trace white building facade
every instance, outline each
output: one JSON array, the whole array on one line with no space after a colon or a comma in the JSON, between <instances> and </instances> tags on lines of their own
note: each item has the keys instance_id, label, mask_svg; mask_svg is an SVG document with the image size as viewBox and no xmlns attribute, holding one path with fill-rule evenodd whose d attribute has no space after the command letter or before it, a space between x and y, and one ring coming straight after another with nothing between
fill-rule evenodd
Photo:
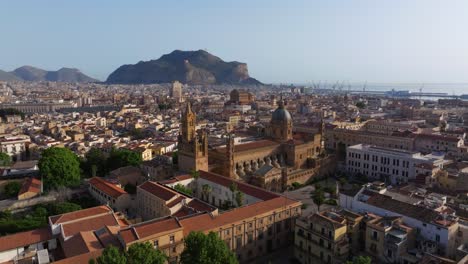
<instances>
[{"instance_id":1,"label":"white building facade","mask_svg":"<svg viewBox=\"0 0 468 264\"><path fill-rule=\"evenodd\" d=\"M409 180L415 179L418 173L416 166L421 164L425 164L441 168L444 162L443 156L427 155L421 155L421 153L398 149L385 148L362 144L347 147L346 158L346 171L353 174L362 174L372 179L378 179L393 184L400 184L405 183Z\"/></svg>"}]
</instances>

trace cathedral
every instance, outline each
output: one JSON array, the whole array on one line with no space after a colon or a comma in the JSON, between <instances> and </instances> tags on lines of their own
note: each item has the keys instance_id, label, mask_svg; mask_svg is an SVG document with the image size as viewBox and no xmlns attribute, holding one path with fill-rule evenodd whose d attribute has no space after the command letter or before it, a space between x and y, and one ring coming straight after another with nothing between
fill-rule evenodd
<instances>
[{"instance_id":1,"label":"cathedral","mask_svg":"<svg viewBox=\"0 0 468 264\"><path fill-rule=\"evenodd\" d=\"M221 147L209 149L206 132L195 131L196 117L189 105L183 115L181 133L179 137L179 152L178 157L179 169L183 171L198 170L211 171L273 191L279 192L284 190L294 182L305 183L311 178L321 173L319 155L322 151L322 132L313 135L293 134L293 121L291 115L285 108L284 103L280 101L277 108L272 114L271 121L266 125L262 139L242 144L235 144L232 134L228 135L226 145Z\"/></svg>"}]
</instances>

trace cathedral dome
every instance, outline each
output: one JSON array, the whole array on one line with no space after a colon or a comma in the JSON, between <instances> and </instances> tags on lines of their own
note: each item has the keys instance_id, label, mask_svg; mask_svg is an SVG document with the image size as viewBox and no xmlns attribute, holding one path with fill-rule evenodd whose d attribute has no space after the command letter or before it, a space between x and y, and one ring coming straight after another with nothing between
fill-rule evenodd
<instances>
[{"instance_id":1,"label":"cathedral dome","mask_svg":"<svg viewBox=\"0 0 468 264\"><path fill-rule=\"evenodd\" d=\"M286 122L284 121L290 122L292 119L290 114L284 107L284 105L282 101L280 101L278 108L273 112L271 121L274 122Z\"/></svg>"}]
</instances>

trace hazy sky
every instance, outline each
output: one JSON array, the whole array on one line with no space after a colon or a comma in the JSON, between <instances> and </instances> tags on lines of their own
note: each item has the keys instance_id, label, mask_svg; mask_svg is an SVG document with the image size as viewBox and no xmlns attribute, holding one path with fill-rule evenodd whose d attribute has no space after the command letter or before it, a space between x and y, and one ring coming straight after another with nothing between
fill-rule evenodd
<instances>
[{"instance_id":1,"label":"hazy sky","mask_svg":"<svg viewBox=\"0 0 468 264\"><path fill-rule=\"evenodd\" d=\"M25 64L55 70L63 66L75 67L92 76L104 80L118 66L156 58L175 49L190 50L205 49L225 60L236 60L248 63L250 75L264 82L293 82L298 83L322 80L334 81L338 80L380 82L468 82L468 1L434 0L391 0L383 1L323 0L319 1L305 0L169 0L165 1L69 0L0 0L0 69L10 70Z\"/></svg>"}]
</instances>

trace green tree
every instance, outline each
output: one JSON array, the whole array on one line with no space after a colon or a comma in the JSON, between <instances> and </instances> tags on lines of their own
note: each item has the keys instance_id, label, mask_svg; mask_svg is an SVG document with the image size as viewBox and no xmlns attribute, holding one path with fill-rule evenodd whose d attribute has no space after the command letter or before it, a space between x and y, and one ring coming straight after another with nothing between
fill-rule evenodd
<instances>
[{"instance_id":1,"label":"green tree","mask_svg":"<svg viewBox=\"0 0 468 264\"><path fill-rule=\"evenodd\" d=\"M11 164L11 158L8 154L4 153L0 153L0 166L10 166Z\"/></svg>"},{"instance_id":2,"label":"green tree","mask_svg":"<svg viewBox=\"0 0 468 264\"><path fill-rule=\"evenodd\" d=\"M352 261L347 261L346 264L371 264L371 258L368 256L359 256L355 257Z\"/></svg>"},{"instance_id":3,"label":"green tree","mask_svg":"<svg viewBox=\"0 0 468 264\"><path fill-rule=\"evenodd\" d=\"M313 196L312 197L313 201L317 206L317 210L320 211L320 206L324 203L325 199L325 197L323 191L319 189L315 191Z\"/></svg>"},{"instance_id":4,"label":"green tree","mask_svg":"<svg viewBox=\"0 0 468 264\"><path fill-rule=\"evenodd\" d=\"M244 193L240 191L238 191L237 190L235 199L238 207L241 207L243 204L244 197Z\"/></svg>"},{"instance_id":5,"label":"green tree","mask_svg":"<svg viewBox=\"0 0 468 264\"><path fill-rule=\"evenodd\" d=\"M172 154L172 163L175 165L179 164L178 163L178 152L176 151L175 150Z\"/></svg>"},{"instance_id":6,"label":"green tree","mask_svg":"<svg viewBox=\"0 0 468 264\"><path fill-rule=\"evenodd\" d=\"M184 264L237 264L238 262L233 252L227 247L226 243L222 240L213 232L211 232L207 235L201 232L192 232L185 238L185 247L182 253L181 258L181 263Z\"/></svg>"},{"instance_id":7,"label":"green tree","mask_svg":"<svg viewBox=\"0 0 468 264\"><path fill-rule=\"evenodd\" d=\"M82 163L82 168L85 174L85 175L93 177L97 175L103 176L103 175L107 173L107 159L106 154L100 149L96 148L92 148L85 154L85 158Z\"/></svg>"},{"instance_id":8,"label":"green tree","mask_svg":"<svg viewBox=\"0 0 468 264\"><path fill-rule=\"evenodd\" d=\"M38 164L40 173L43 177L44 182L44 186L48 189L54 189L60 186L77 186L80 182L80 166L78 157L74 153L68 149L62 148L53 147L43 151L40 159Z\"/></svg>"},{"instance_id":9,"label":"green tree","mask_svg":"<svg viewBox=\"0 0 468 264\"><path fill-rule=\"evenodd\" d=\"M191 170L190 171L190 175L194 178L195 182L195 185L193 190L196 195L198 195L198 180L200 176L200 175L199 171L198 171L194 169L193 169Z\"/></svg>"},{"instance_id":10,"label":"green tree","mask_svg":"<svg viewBox=\"0 0 468 264\"><path fill-rule=\"evenodd\" d=\"M360 109L364 109L366 106L364 102L357 102L356 104L356 108L357 107Z\"/></svg>"},{"instance_id":11,"label":"green tree","mask_svg":"<svg viewBox=\"0 0 468 264\"><path fill-rule=\"evenodd\" d=\"M110 245L103 250L102 255L97 258L97 263L100 264L127 264L127 259L126 257L117 247Z\"/></svg>"},{"instance_id":12,"label":"green tree","mask_svg":"<svg viewBox=\"0 0 468 264\"><path fill-rule=\"evenodd\" d=\"M211 186L207 184L204 184L202 187L202 192L204 195L207 201L209 201L209 196L212 190Z\"/></svg>"},{"instance_id":13,"label":"green tree","mask_svg":"<svg viewBox=\"0 0 468 264\"><path fill-rule=\"evenodd\" d=\"M107 161L110 170L112 170L127 166L138 166L142 163L142 158L140 154L129 150L127 149L113 149L110 154L109 158Z\"/></svg>"},{"instance_id":14,"label":"green tree","mask_svg":"<svg viewBox=\"0 0 468 264\"><path fill-rule=\"evenodd\" d=\"M159 250L155 249L150 243L146 242L147 243L137 243L133 244L128 248L127 255L127 259L129 264L162 264L166 262L167 258L164 253Z\"/></svg>"},{"instance_id":15,"label":"green tree","mask_svg":"<svg viewBox=\"0 0 468 264\"><path fill-rule=\"evenodd\" d=\"M79 205L74 203L68 202L63 202L61 203L52 204L50 209L50 213L53 215L57 215L80 210L83 208Z\"/></svg>"},{"instance_id":16,"label":"green tree","mask_svg":"<svg viewBox=\"0 0 468 264\"><path fill-rule=\"evenodd\" d=\"M136 186L130 183L129 183L125 185L124 188L125 191L130 194L136 194L137 190Z\"/></svg>"},{"instance_id":17,"label":"green tree","mask_svg":"<svg viewBox=\"0 0 468 264\"><path fill-rule=\"evenodd\" d=\"M9 197L16 197L18 194L21 188L21 184L20 183L15 181L10 181L12 182L7 183L4 188L5 194Z\"/></svg>"},{"instance_id":18,"label":"green tree","mask_svg":"<svg viewBox=\"0 0 468 264\"><path fill-rule=\"evenodd\" d=\"M4 120L6 121L6 116L9 115L20 115L23 120L25 116L25 114L24 113L18 110L11 108L8 108L4 109L0 109L0 117Z\"/></svg>"},{"instance_id":19,"label":"green tree","mask_svg":"<svg viewBox=\"0 0 468 264\"><path fill-rule=\"evenodd\" d=\"M232 182L229 187L230 190L232 195L231 196L231 204L234 204L235 196L236 192L238 191L238 187L236 183L234 182Z\"/></svg>"},{"instance_id":20,"label":"green tree","mask_svg":"<svg viewBox=\"0 0 468 264\"><path fill-rule=\"evenodd\" d=\"M192 196L192 190L180 184L178 184L174 186L174 189L178 191L187 195Z\"/></svg>"}]
</instances>

